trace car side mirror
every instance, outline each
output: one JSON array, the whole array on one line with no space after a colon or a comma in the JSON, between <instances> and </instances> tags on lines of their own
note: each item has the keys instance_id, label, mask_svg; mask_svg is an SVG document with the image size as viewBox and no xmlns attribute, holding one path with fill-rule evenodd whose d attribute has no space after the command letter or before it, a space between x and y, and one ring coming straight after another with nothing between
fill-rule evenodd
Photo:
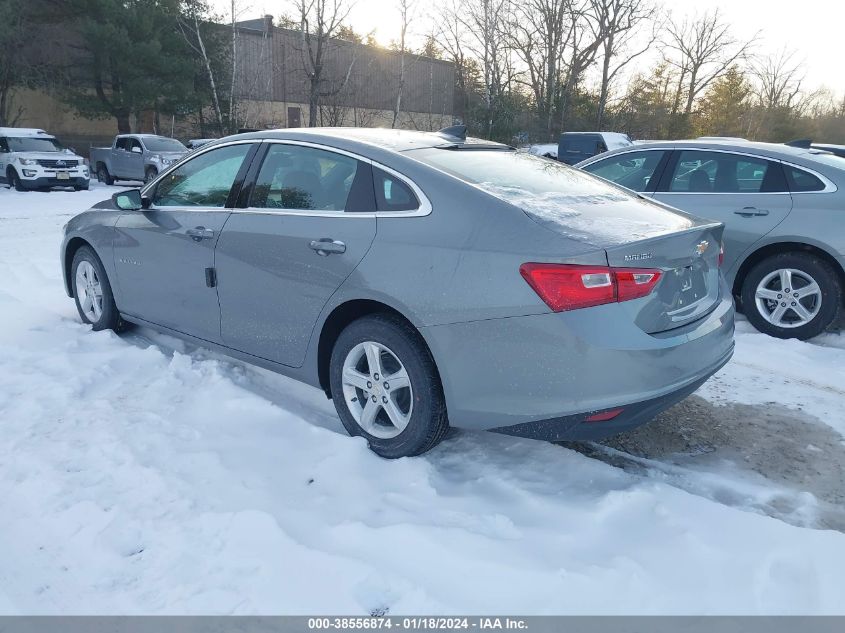
<instances>
[{"instance_id":1,"label":"car side mirror","mask_svg":"<svg viewBox=\"0 0 845 633\"><path fill-rule=\"evenodd\" d=\"M133 153L141 154L142 153L142 149L141 148L137 146L133 146L130 151Z\"/></svg>"},{"instance_id":2,"label":"car side mirror","mask_svg":"<svg viewBox=\"0 0 845 633\"><path fill-rule=\"evenodd\" d=\"M143 198L139 189L134 189L116 193L112 195L112 199L116 207L121 210L130 211L136 211L149 207L149 198Z\"/></svg>"}]
</instances>

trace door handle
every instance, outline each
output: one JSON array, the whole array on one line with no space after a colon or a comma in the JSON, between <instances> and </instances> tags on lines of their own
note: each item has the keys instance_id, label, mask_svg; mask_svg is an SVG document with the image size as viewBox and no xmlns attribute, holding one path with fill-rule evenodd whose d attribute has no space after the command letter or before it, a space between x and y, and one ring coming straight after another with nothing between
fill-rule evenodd
<instances>
[{"instance_id":1,"label":"door handle","mask_svg":"<svg viewBox=\"0 0 845 633\"><path fill-rule=\"evenodd\" d=\"M346 246L344 242L338 241L331 238L322 238L318 240L312 240L309 245L312 250L316 251L318 255L327 256L330 254L340 254L346 252Z\"/></svg>"},{"instance_id":2,"label":"door handle","mask_svg":"<svg viewBox=\"0 0 845 633\"><path fill-rule=\"evenodd\" d=\"M765 216L769 214L769 210L765 209L761 209L754 207L746 207L734 211L735 214L745 217L761 216Z\"/></svg>"},{"instance_id":3,"label":"door handle","mask_svg":"<svg viewBox=\"0 0 845 633\"><path fill-rule=\"evenodd\" d=\"M205 239L212 239L214 236L214 231L201 226L191 229L187 229L186 234L190 237L195 241L199 242Z\"/></svg>"}]
</instances>

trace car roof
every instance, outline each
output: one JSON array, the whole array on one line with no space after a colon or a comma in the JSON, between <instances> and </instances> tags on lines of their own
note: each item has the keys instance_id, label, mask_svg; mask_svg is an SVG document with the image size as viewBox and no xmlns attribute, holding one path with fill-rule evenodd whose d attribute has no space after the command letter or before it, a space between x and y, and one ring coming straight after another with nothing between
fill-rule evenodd
<instances>
[{"instance_id":1,"label":"car roof","mask_svg":"<svg viewBox=\"0 0 845 633\"><path fill-rule=\"evenodd\" d=\"M218 140L223 141L239 139L272 139L310 141L316 143L341 146L374 146L397 152L436 147L475 148L487 147L505 149L510 146L472 137L463 139L436 132L390 129L382 128L326 127L286 128L245 133Z\"/></svg>"},{"instance_id":2,"label":"car roof","mask_svg":"<svg viewBox=\"0 0 845 633\"><path fill-rule=\"evenodd\" d=\"M55 138L42 129L30 128L0 127L0 136L13 137L18 137L39 136L49 138Z\"/></svg>"},{"instance_id":3,"label":"car roof","mask_svg":"<svg viewBox=\"0 0 845 633\"><path fill-rule=\"evenodd\" d=\"M587 160L591 162L599 158L605 158L611 155L631 151L641 151L659 149L692 149L732 151L789 161L791 159L807 159L812 160L814 154L825 153L821 150L800 148L777 143L772 143L748 141L731 141L712 139L693 139L689 140L657 141L642 142L623 148L612 150Z\"/></svg>"}]
</instances>

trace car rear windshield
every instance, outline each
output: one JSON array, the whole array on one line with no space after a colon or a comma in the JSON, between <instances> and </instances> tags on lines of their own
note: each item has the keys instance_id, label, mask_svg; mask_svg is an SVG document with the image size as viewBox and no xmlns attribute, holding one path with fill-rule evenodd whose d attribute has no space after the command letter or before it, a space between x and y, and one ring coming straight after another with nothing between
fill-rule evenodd
<instances>
[{"instance_id":1,"label":"car rear windshield","mask_svg":"<svg viewBox=\"0 0 845 633\"><path fill-rule=\"evenodd\" d=\"M182 143L177 140L168 138L144 138L144 144L149 151L186 151L186 147Z\"/></svg>"},{"instance_id":2,"label":"car rear windshield","mask_svg":"<svg viewBox=\"0 0 845 633\"><path fill-rule=\"evenodd\" d=\"M64 150L63 146L54 138L34 137L9 137L8 140L9 151L14 152L58 152Z\"/></svg>"},{"instance_id":3,"label":"car rear windshield","mask_svg":"<svg viewBox=\"0 0 845 633\"><path fill-rule=\"evenodd\" d=\"M631 197L621 189L614 187L580 170L521 151L503 150L454 150L431 148L410 153L414 158L467 182L481 186L486 189L505 188L512 190L519 190L536 195L559 193L571 196L584 196L605 195Z\"/></svg>"},{"instance_id":4,"label":"car rear windshield","mask_svg":"<svg viewBox=\"0 0 845 633\"><path fill-rule=\"evenodd\" d=\"M827 165L841 170L845 170L845 157L840 156L830 153L819 153L811 152L809 158Z\"/></svg>"}]
</instances>

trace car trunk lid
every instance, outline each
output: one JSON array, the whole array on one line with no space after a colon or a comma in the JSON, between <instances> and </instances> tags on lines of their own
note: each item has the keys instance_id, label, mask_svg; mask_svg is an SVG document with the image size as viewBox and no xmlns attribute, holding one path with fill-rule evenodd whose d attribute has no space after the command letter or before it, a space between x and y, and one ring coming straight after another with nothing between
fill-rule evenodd
<instances>
[{"instance_id":1,"label":"car trunk lid","mask_svg":"<svg viewBox=\"0 0 845 633\"><path fill-rule=\"evenodd\" d=\"M720 272L719 267L723 224L712 223L678 232L605 248L609 265L614 268L638 268L659 270L662 275L652 292L647 296L621 304L630 311L637 325L649 333L656 333L676 328L698 319L710 312L720 299Z\"/></svg>"},{"instance_id":2,"label":"car trunk lid","mask_svg":"<svg viewBox=\"0 0 845 633\"><path fill-rule=\"evenodd\" d=\"M603 186L603 191L578 194L527 194L523 191L515 192L500 188L493 193L519 207L530 217L543 226L569 238L604 249L611 268L657 269L662 275L652 292L644 297L620 303L631 315L637 325L645 331L652 334L680 327L707 314L718 303L720 290L719 266L723 227L721 223L698 218L620 188Z\"/></svg>"}]
</instances>

